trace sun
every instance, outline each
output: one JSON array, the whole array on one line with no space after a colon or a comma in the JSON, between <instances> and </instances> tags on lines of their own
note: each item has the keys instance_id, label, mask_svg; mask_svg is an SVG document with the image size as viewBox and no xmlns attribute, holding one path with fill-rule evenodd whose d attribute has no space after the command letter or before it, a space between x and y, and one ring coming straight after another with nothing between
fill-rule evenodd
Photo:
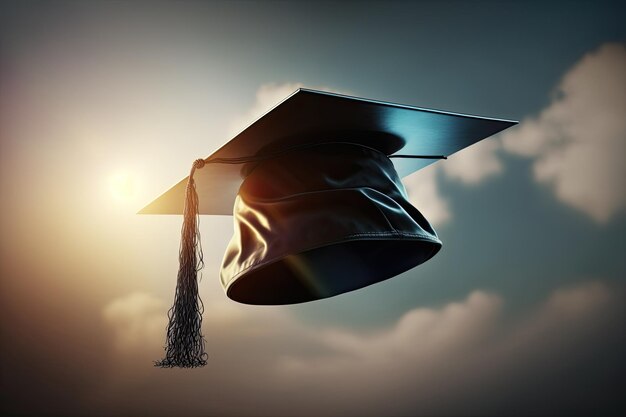
<instances>
[{"instance_id":1,"label":"sun","mask_svg":"<svg viewBox=\"0 0 626 417\"><path fill-rule=\"evenodd\" d=\"M135 192L135 185L136 181L132 175L126 172L118 172L111 175L108 182L110 192L112 196L115 200L120 202L129 201L134 196Z\"/></svg>"}]
</instances>

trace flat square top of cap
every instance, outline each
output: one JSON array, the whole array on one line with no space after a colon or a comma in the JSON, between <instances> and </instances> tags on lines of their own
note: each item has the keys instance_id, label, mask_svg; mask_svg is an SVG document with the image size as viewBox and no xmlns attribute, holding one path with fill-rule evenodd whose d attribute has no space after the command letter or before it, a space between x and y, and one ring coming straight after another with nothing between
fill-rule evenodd
<instances>
[{"instance_id":1,"label":"flat square top of cap","mask_svg":"<svg viewBox=\"0 0 626 417\"><path fill-rule=\"evenodd\" d=\"M452 113L305 89L299 89L250 125L206 159L250 157L278 152L312 143L343 142L359 143L379 149L388 155L439 156L448 156L517 123L513 121ZM234 199L243 180L241 172L242 164L209 163L194 173L199 200L199 214L232 214ZM182 214L187 177L179 182L141 210L139 214ZM403 177L436 161L432 159L394 158L393 162L398 174Z\"/></svg>"}]
</instances>

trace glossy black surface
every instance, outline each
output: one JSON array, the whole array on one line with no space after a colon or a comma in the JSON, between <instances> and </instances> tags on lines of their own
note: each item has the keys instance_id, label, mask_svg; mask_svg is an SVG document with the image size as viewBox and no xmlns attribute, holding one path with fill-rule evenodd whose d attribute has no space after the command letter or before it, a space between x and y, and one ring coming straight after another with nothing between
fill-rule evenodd
<instances>
[{"instance_id":1,"label":"glossy black surface","mask_svg":"<svg viewBox=\"0 0 626 417\"><path fill-rule=\"evenodd\" d=\"M222 284L231 299L248 304L291 304L329 297L366 286L392 277L426 261L439 251L441 243L428 221L408 202L405 190L390 159L379 151L361 145L333 143L307 147L251 166L234 203L234 234L226 251L220 273Z\"/></svg>"}]
</instances>

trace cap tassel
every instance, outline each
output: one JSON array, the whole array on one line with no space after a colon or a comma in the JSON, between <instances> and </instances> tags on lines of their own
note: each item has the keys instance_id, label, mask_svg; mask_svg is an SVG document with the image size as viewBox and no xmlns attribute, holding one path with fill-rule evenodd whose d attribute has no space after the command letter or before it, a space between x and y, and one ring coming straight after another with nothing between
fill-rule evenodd
<instances>
[{"instance_id":1,"label":"cap tassel","mask_svg":"<svg viewBox=\"0 0 626 417\"><path fill-rule=\"evenodd\" d=\"M198 197L193 176L196 169L202 168L205 164L204 159L197 159L193 165L187 182L184 210L184 218L181 233L181 242L179 252L179 268L174 303L168 313L169 323L167 329L165 352L165 358L155 363L155 366L167 368L175 367L190 368L204 366L208 355L204 352L205 340L201 332L202 316L204 309L198 290L198 273L204 266L200 235L198 226L199 218Z\"/></svg>"}]
</instances>

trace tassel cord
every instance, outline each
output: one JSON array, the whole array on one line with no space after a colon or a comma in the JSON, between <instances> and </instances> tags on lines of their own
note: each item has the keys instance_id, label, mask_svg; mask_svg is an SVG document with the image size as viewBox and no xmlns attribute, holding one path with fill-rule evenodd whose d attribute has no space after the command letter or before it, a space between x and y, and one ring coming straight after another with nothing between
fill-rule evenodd
<instances>
[{"instance_id":1,"label":"tassel cord","mask_svg":"<svg viewBox=\"0 0 626 417\"><path fill-rule=\"evenodd\" d=\"M199 228L199 201L193 177L196 169L203 168L205 160L200 159L195 161L192 167L187 185L183 215L184 215L179 252L179 268L174 303L168 312L169 321L166 334L165 358L155 363L155 366L167 368L176 367L191 368L205 365L208 356L205 351L205 340L202 334L202 314L205 308L199 295L198 282L198 272L204 267L204 263Z\"/></svg>"}]
</instances>

